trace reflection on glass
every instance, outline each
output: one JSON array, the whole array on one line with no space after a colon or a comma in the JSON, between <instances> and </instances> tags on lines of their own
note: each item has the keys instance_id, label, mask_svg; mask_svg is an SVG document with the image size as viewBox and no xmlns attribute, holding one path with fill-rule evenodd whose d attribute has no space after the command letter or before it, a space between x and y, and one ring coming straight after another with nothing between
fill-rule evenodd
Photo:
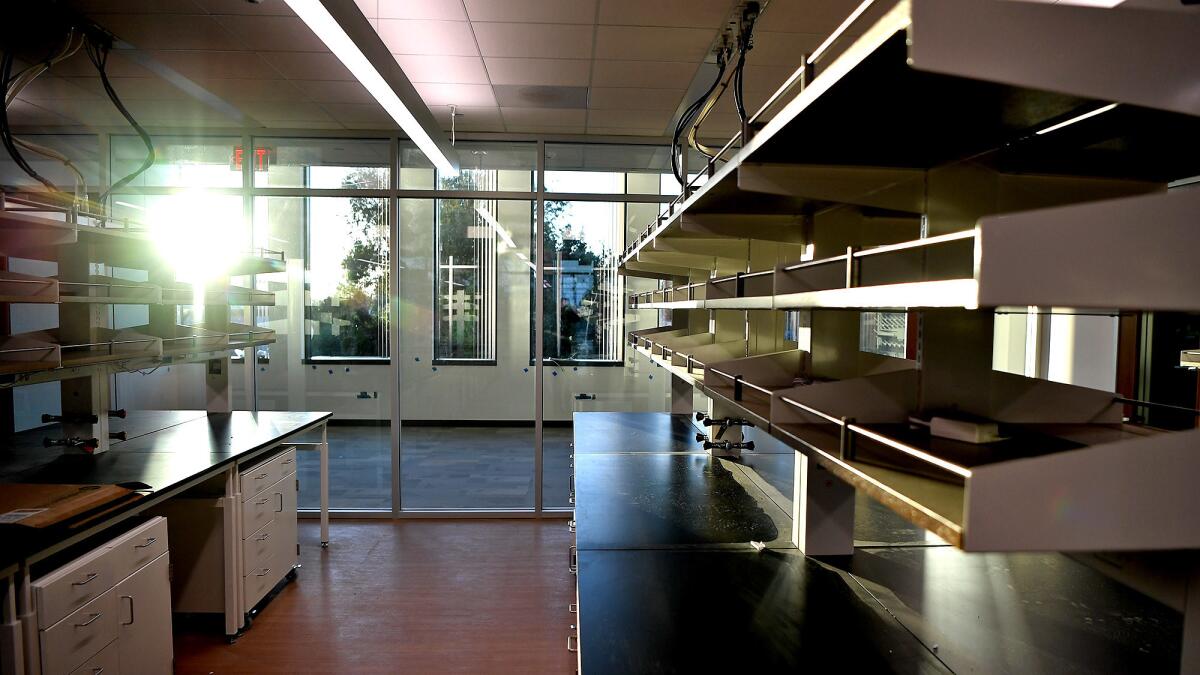
<instances>
[{"instance_id":1,"label":"reflection on glass","mask_svg":"<svg viewBox=\"0 0 1200 675\"><path fill-rule=\"evenodd\" d=\"M618 203L546 201L545 218L542 292L545 309L542 328L544 356L547 360L581 362L618 361L623 337L621 280L617 273L615 256L619 248L621 231L624 227L624 205Z\"/></svg>"},{"instance_id":2,"label":"reflection on glass","mask_svg":"<svg viewBox=\"0 0 1200 675\"><path fill-rule=\"evenodd\" d=\"M861 312L860 317L860 351L896 358L905 358L907 339L907 312Z\"/></svg>"},{"instance_id":3,"label":"reflection on glass","mask_svg":"<svg viewBox=\"0 0 1200 675\"><path fill-rule=\"evenodd\" d=\"M536 164L536 144L528 143L493 142L481 143L458 143L455 148L460 160L460 171L454 175L439 175L439 187L444 190L481 191L531 192L533 188L533 177Z\"/></svg>"}]
</instances>

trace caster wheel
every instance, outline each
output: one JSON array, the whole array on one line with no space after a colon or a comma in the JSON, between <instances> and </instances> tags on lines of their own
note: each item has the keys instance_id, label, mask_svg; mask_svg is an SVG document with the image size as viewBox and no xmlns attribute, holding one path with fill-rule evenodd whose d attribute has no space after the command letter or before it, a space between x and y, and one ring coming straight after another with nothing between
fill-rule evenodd
<instances>
[{"instance_id":1,"label":"caster wheel","mask_svg":"<svg viewBox=\"0 0 1200 675\"><path fill-rule=\"evenodd\" d=\"M298 574L297 575L297 570L293 568L293 569L289 571L286 575L286 579L289 581L293 581L297 578Z\"/></svg>"},{"instance_id":2,"label":"caster wheel","mask_svg":"<svg viewBox=\"0 0 1200 675\"><path fill-rule=\"evenodd\" d=\"M321 542L321 548L326 549L329 547L329 542L325 541L327 542Z\"/></svg>"},{"instance_id":3,"label":"caster wheel","mask_svg":"<svg viewBox=\"0 0 1200 675\"><path fill-rule=\"evenodd\" d=\"M226 640L227 644L231 645L235 644L238 640L238 636L234 635L236 636L226 636Z\"/></svg>"}]
</instances>

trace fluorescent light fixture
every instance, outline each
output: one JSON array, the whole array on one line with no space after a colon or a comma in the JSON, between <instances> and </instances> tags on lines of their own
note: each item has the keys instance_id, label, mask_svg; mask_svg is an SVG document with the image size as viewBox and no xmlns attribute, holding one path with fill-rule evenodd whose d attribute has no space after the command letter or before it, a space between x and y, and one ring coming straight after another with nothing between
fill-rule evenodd
<instances>
[{"instance_id":1,"label":"fluorescent light fixture","mask_svg":"<svg viewBox=\"0 0 1200 675\"><path fill-rule=\"evenodd\" d=\"M113 204L117 206L122 206L139 211L145 211L144 207L131 203L123 201L117 200Z\"/></svg>"},{"instance_id":2,"label":"fluorescent light fixture","mask_svg":"<svg viewBox=\"0 0 1200 675\"><path fill-rule=\"evenodd\" d=\"M355 43L319 0L284 0L288 5L347 68L440 171L448 175L457 175L456 169L430 136Z\"/></svg>"},{"instance_id":3,"label":"fluorescent light fixture","mask_svg":"<svg viewBox=\"0 0 1200 675\"><path fill-rule=\"evenodd\" d=\"M485 221L488 225L492 227L501 238L505 244L514 249L517 248L509 233L501 226L492 214L482 207L476 207L476 211Z\"/></svg>"},{"instance_id":4,"label":"fluorescent light fixture","mask_svg":"<svg viewBox=\"0 0 1200 675\"><path fill-rule=\"evenodd\" d=\"M1112 110L1117 107L1118 103L1112 103L1059 123L1036 132L1036 135L1043 135L1076 123Z\"/></svg>"}]
</instances>

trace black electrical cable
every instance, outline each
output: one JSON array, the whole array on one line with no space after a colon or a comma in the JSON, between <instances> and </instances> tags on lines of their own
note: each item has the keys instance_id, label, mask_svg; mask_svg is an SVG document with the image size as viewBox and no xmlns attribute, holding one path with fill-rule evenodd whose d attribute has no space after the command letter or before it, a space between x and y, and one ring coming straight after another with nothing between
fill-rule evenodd
<instances>
[{"instance_id":1,"label":"black electrical cable","mask_svg":"<svg viewBox=\"0 0 1200 675\"><path fill-rule=\"evenodd\" d=\"M7 104L5 103L0 106L0 140L17 165L27 174L44 185L52 192L61 192L54 183L42 176L35 170L29 164L14 143L7 113ZM0 61L0 101L7 101L8 88L11 82L11 73L14 57L12 53L6 51Z\"/></svg>"},{"instance_id":2,"label":"black electrical cable","mask_svg":"<svg viewBox=\"0 0 1200 675\"><path fill-rule=\"evenodd\" d=\"M124 106L110 83L106 71L106 67L109 50L107 46L93 44L89 37L89 43L85 48L91 61L98 71L105 91L111 101L140 137L147 149L147 156L138 169L114 183L100 195L97 201L102 205L111 193L127 185L133 180L153 166L156 158L156 152L149 134L145 131Z\"/></svg>"},{"instance_id":3,"label":"black electrical cable","mask_svg":"<svg viewBox=\"0 0 1200 675\"><path fill-rule=\"evenodd\" d=\"M682 169L679 163L679 140L684 130L689 124L715 90L724 76L727 61L724 50L718 54L718 62L719 70L712 84L705 93L688 107L678 121L673 137L672 148L672 167L673 173L682 186L686 184L686 177L682 175Z\"/></svg>"}]
</instances>

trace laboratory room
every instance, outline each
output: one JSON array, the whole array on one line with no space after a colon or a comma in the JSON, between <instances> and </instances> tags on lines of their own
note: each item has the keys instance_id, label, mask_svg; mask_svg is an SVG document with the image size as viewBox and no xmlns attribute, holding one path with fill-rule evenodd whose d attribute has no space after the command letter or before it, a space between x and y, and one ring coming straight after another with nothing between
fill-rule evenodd
<instances>
[{"instance_id":1,"label":"laboratory room","mask_svg":"<svg viewBox=\"0 0 1200 675\"><path fill-rule=\"evenodd\" d=\"M638 675L728 673L1200 674L1200 0L6 0L0 16L0 675L331 674Z\"/></svg>"}]
</instances>

